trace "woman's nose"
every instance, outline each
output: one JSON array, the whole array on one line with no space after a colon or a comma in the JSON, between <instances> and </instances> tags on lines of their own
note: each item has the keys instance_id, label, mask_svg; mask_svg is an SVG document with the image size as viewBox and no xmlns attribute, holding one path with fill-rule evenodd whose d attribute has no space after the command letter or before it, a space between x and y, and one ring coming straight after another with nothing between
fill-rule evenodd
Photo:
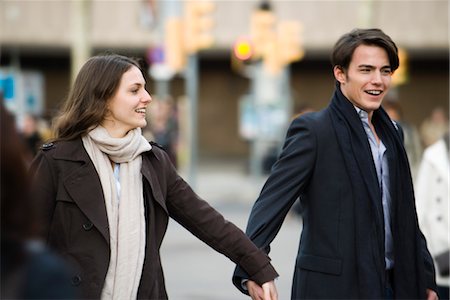
<instances>
[{"instance_id":1,"label":"woman's nose","mask_svg":"<svg viewBox=\"0 0 450 300\"><path fill-rule=\"evenodd\" d=\"M150 94L145 90L145 93L142 99L142 101L146 103L150 103L152 100L152 98Z\"/></svg>"}]
</instances>

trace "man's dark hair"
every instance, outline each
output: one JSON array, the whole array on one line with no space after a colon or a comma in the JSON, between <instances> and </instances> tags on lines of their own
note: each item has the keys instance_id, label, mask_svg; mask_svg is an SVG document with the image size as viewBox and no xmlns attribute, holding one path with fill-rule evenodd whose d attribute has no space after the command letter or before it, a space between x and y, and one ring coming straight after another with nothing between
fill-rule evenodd
<instances>
[{"instance_id":1,"label":"man's dark hair","mask_svg":"<svg viewBox=\"0 0 450 300\"><path fill-rule=\"evenodd\" d=\"M389 36L385 34L382 30L374 28L375 29L355 29L348 33L341 36L334 46L331 58L332 67L338 66L345 70L347 70L351 61L353 53L358 46L362 45L377 46L383 48L387 53L390 65L392 71L395 71L399 67L398 49L396 45Z\"/></svg>"}]
</instances>

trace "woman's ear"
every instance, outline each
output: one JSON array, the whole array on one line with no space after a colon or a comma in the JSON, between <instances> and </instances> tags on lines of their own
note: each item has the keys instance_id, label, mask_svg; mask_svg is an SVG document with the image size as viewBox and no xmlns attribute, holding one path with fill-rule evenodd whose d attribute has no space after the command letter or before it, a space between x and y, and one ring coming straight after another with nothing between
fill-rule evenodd
<instances>
[{"instance_id":1,"label":"woman's ear","mask_svg":"<svg viewBox=\"0 0 450 300\"><path fill-rule=\"evenodd\" d=\"M338 81L342 84L343 82L344 84L346 80L346 76L345 72L341 66L334 66L333 71L335 78Z\"/></svg>"},{"instance_id":2,"label":"woman's ear","mask_svg":"<svg viewBox=\"0 0 450 300\"><path fill-rule=\"evenodd\" d=\"M105 110L104 110L101 122L102 122L110 118L111 116L111 112L109 108L109 104L107 104Z\"/></svg>"}]
</instances>

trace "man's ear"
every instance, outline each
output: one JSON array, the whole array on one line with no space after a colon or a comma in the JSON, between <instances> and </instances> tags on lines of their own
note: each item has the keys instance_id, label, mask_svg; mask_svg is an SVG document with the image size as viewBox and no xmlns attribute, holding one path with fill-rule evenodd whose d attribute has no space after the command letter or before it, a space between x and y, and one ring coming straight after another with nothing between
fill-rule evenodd
<instances>
[{"instance_id":1,"label":"man's ear","mask_svg":"<svg viewBox=\"0 0 450 300\"><path fill-rule=\"evenodd\" d=\"M342 67L340 66L334 66L333 71L335 78L338 81L342 84L343 83L345 83L346 79L346 75Z\"/></svg>"}]
</instances>

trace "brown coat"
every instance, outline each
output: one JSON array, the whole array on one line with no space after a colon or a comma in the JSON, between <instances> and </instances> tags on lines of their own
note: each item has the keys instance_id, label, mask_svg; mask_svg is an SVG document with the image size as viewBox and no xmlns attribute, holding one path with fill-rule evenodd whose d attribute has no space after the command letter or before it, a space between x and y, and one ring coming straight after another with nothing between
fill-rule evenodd
<instances>
[{"instance_id":1,"label":"brown coat","mask_svg":"<svg viewBox=\"0 0 450 300\"><path fill-rule=\"evenodd\" d=\"M72 279L72 284L80 288L83 298L100 298L109 263L109 230L101 183L94 166L83 146L80 138L76 140L46 145L38 154L33 164L34 182L34 195L37 203L44 213L44 233L48 245L56 250L76 267ZM142 170L147 226L146 255L138 294L138 298L149 299L167 299L159 251L168 223L168 218L171 217L200 239L219 252L225 255L244 269L255 282L262 283L274 279L277 275L266 255L250 242L242 231L233 224L227 221L215 210L195 194L189 186L177 173L165 152L154 145L152 150L143 154Z\"/></svg>"}]
</instances>

